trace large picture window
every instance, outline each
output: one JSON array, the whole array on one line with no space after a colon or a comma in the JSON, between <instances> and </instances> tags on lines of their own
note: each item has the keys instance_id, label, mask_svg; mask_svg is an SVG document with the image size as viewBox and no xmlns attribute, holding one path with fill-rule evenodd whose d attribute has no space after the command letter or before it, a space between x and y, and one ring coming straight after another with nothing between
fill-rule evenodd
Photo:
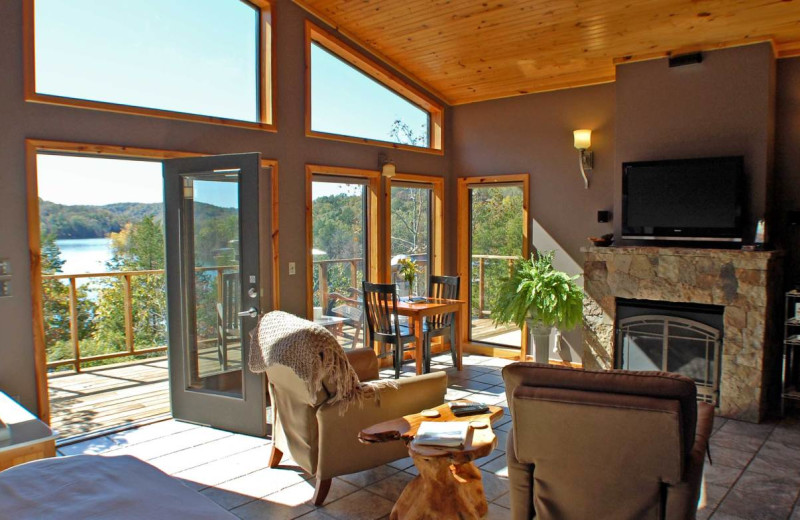
<instances>
[{"instance_id":1,"label":"large picture window","mask_svg":"<svg viewBox=\"0 0 800 520\"><path fill-rule=\"evenodd\" d=\"M271 82L270 5L267 0L139 0L135 2L113 2L101 0L26 0L28 13L27 55L27 100L82 106L91 108L249 126L270 127L272 120Z\"/></svg>"},{"instance_id":2,"label":"large picture window","mask_svg":"<svg viewBox=\"0 0 800 520\"><path fill-rule=\"evenodd\" d=\"M415 150L431 150L439 153L442 149L442 130L443 108L399 77L312 24L306 23L307 90L307 110L306 133L310 136L382 145Z\"/></svg>"}]
</instances>

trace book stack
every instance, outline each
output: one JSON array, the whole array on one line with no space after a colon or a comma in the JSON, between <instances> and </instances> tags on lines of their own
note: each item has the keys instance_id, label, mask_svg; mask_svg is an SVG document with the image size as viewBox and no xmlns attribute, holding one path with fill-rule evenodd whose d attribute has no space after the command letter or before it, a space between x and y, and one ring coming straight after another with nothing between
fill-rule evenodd
<instances>
[{"instance_id":1,"label":"book stack","mask_svg":"<svg viewBox=\"0 0 800 520\"><path fill-rule=\"evenodd\" d=\"M466 441L469 426L469 422L457 421L441 421L435 422L427 421L423 421L419 427L413 442L413 444L438 447L459 448L463 447Z\"/></svg>"}]
</instances>

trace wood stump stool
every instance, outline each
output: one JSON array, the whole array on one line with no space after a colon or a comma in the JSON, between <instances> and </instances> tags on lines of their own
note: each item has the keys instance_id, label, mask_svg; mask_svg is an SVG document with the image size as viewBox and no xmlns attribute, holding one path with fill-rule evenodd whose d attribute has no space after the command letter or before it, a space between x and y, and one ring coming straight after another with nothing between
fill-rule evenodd
<instances>
[{"instance_id":1,"label":"wood stump stool","mask_svg":"<svg viewBox=\"0 0 800 520\"><path fill-rule=\"evenodd\" d=\"M503 415L502 408L491 406L488 414L460 417L455 417L447 404L435 408L441 415L433 419L416 414L374 425L362 431L359 436L362 442L374 443L400 439L405 441L419 474L406 487L393 508L390 516L391 520L479 519L488 512L488 505L484 494L480 470L471 461L489 455L496 446L497 440L491 428L491 423ZM464 448L443 448L419 445L412 443L421 421L473 421L485 424L483 428L469 428Z\"/></svg>"}]
</instances>

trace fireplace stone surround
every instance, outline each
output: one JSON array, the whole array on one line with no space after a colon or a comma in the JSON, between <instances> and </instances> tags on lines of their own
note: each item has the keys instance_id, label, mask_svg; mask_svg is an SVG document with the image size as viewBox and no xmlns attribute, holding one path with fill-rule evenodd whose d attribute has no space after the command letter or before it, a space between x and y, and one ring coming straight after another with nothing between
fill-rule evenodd
<instances>
[{"instance_id":1,"label":"fireplace stone surround","mask_svg":"<svg viewBox=\"0 0 800 520\"><path fill-rule=\"evenodd\" d=\"M582 250L585 254L584 273L583 364L586 369L614 369L615 352L616 298L685 303L696 303L722 306L724 327L720 384L720 406L717 411L721 416L754 422L762 420L767 412L768 395L778 388L780 353L779 329L781 308L776 299L781 282L780 251L746 252L740 250L663 247L590 247Z\"/></svg>"}]
</instances>

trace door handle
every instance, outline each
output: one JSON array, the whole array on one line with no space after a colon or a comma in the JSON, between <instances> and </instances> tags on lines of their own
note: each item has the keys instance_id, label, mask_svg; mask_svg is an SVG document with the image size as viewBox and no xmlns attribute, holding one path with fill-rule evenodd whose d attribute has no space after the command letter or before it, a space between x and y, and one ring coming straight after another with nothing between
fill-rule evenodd
<instances>
[{"instance_id":1,"label":"door handle","mask_svg":"<svg viewBox=\"0 0 800 520\"><path fill-rule=\"evenodd\" d=\"M238 313L239 318L240 317L244 317L257 318L258 316L258 310L254 307L252 307L247 310Z\"/></svg>"}]
</instances>

